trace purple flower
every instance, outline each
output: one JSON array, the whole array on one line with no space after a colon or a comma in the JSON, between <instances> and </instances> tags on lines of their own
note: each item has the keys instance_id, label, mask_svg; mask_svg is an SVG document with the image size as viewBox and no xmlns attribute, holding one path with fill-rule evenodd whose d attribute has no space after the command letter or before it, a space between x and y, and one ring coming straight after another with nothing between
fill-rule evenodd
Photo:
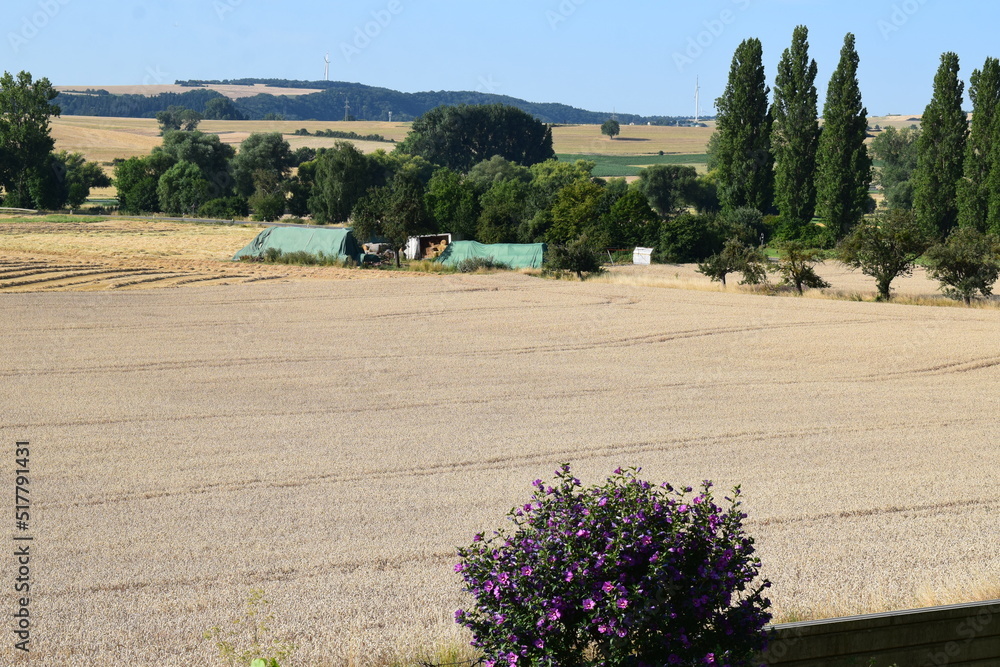
<instances>
[{"instance_id":1,"label":"purple flower","mask_svg":"<svg viewBox=\"0 0 1000 667\"><path fill-rule=\"evenodd\" d=\"M617 600L616 605L619 609L625 609L629 604L628 600L624 598L621 598Z\"/></svg>"},{"instance_id":2,"label":"purple flower","mask_svg":"<svg viewBox=\"0 0 1000 667\"><path fill-rule=\"evenodd\" d=\"M527 566L525 566L521 568L521 575L527 577L531 575L533 571L531 567Z\"/></svg>"},{"instance_id":3,"label":"purple flower","mask_svg":"<svg viewBox=\"0 0 1000 667\"><path fill-rule=\"evenodd\" d=\"M596 605L593 599L588 598L583 601L582 605L585 610L590 610L594 609Z\"/></svg>"},{"instance_id":4,"label":"purple flower","mask_svg":"<svg viewBox=\"0 0 1000 667\"><path fill-rule=\"evenodd\" d=\"M615 590L615 585L613 582L605 581L601 588L605 593L609 593Z\"/></svg>"}]
</instances>

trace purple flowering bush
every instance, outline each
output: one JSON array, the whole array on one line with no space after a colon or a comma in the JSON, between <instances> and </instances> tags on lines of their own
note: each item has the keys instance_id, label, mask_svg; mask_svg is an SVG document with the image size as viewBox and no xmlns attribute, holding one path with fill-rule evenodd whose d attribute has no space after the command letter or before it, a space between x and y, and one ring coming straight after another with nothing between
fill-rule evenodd
<instances>
[{"instance_id":1,"label":"purple flowering bush","mask_svg":"<svg viewBox=\"0 0 1000 667\"><path fill-rule=\"evenodd\" d=\"M762 595L769 582L757 580L760 566L751 538L743 533L738 486L724 509L714 502L707 480L693 498L691 488L676 490L668 484L656 486L636 478L637 469L619 469L602 485L584 489L564 463L552 487L536 479L532 501L510 511L513 531L498 530L490 538L478 533L471 546L457 550L462 562L455 566L475 600L475 609L456 611L456 621L473 632L473 644L484 652L487 667L515 665L578 666L711 665L748 666L765 646L769 601Z\"/></svg>"}]
</instances>

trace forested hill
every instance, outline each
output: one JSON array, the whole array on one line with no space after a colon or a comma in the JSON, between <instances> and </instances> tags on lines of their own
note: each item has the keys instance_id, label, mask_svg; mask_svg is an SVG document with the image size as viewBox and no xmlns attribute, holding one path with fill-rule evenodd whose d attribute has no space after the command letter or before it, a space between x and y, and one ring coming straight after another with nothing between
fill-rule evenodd
<instances>
[{"instance_id":1,"label":"forested hill","mask_svg":"<svg viewBox=\"0 0 1000 667\"><path fill-rule=\"evenodd\" d=\"M232 81L177 81L180 85L192 87L188 93L163 93L155 96L129 95L115 95L103 90L88 90L82 93L60 94L55 103L60 106L64 115L112 116L123 117L152 117L172 105L183 106L202 113L208 101L223 95L202 86L214 84L237 85L264 84L279 87L325 89L321 92L294 96L263 94L234 100L235 106L250 119L258 120L277 115L289 120L339 121L345 119L345 103L349 104L350 117L357 120L387 121L391 111L393 121L409 121L440 105L504 103L521 109L546 123L567 124L601 124L611 116L608 112L593 112L555 103L534 103L507 96L471 91L454 92L442 91L407 93L355 83L318 81L312 82L259 79L244 79ZM676 123L677 118L660 116L650 117L619 113L615 116L622 123L665 125Z\"/></svg>"}]
</instances>

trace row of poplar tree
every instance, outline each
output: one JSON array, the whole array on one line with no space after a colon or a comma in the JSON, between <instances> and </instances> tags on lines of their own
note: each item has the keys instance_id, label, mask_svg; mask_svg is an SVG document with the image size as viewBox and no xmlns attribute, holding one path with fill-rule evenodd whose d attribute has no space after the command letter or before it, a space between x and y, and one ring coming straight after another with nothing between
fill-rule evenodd
<instances>
[{"instance_id":1,"label":"row of poplar tree","mask_svg":"<svg viewBox=\"0 0 1000 667\"><path fill-rule=\"evenodd\" d=\"M829 241L842 239L875 205L868 192L873 179L872 161L865 143L868 133L867 109L863 105L857 77L859 60L853 34L846 34L838 65L830 81L820 126L816 85L817 65L809 56L808 29L801 25L794 30L791 47L782 52L771 103L762 60L762 43L757 39L744 40L736 50L725 91L717 101L717 131L712 150L717 171L718 193L723 212L746 207L779 212L781 237L808 239L815 236L814 215L823 220ZM913 205L917 222L928 232L941 239L958 225L1000 234L1000 67L998 59L991 58L971 76L970 95L974 106L971 126L962 107L964 85L959 78L959 57L951 52L943 54L935 80L933 96L923 115L917 146L917 163L913 178Z\"/></svg>"}]
</instances>

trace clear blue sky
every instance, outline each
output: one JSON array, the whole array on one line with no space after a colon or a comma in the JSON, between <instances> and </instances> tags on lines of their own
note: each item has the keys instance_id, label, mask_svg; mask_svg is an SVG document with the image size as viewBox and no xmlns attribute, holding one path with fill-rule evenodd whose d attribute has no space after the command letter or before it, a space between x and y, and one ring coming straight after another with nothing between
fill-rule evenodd
<instances>
[{"instance_id":1,"label":"clear blue sky","mask_svg":"<svg viewBox=\"0 0 1000 667\"><path fill-rule=\"evenodd\" d=\"M540 102L559 102L596 111L612 110L649 115L687 115L693 113L695 78L700 77L703 114L714 112L714 101L724 87L734 48L746 37L759 37L764 45L766 74L772 86L776 65L797 24L809 27L811 54L818 61L821 102L846 32L857 37L862 95L870 114L920 113L930 98L933 76L943 51L958 52L964 80L990 55L1000 57L1000 3L930 0L720 0L676 2L669 0L355 0L350 2L333 0L4 0L0 69L48 77L56 85L171 83L176 79L277 78L317 80L323 78L323 55L330 51L332 80L356 82L411 92L431 90L484 90Z\"/></svg>"}]
</instances>

